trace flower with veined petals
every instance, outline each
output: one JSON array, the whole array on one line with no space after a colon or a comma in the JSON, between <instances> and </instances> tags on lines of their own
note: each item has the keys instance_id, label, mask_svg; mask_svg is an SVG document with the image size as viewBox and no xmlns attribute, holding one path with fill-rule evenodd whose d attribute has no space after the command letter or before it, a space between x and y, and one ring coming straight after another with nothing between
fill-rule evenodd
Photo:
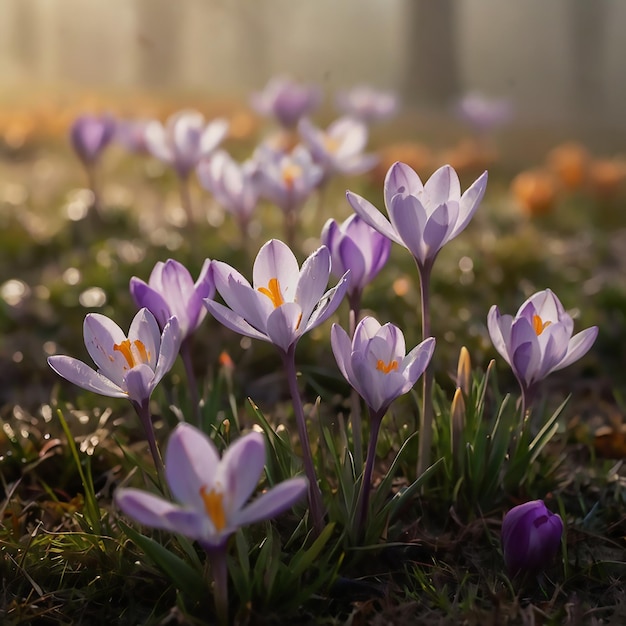
<instances>
[{"instance_id":1,"label":"flower with veined petals","mask_svg":"<svg viewBox=\"0 0 626 626\"><path fill-rule=\"evenodd\" d=\"M309 119L303 118L298 125L299 132L304 142L308 147L315 161L323 167L326 178L335 173L354 175L361 174L373 168L379 160L375 154L363 154L368 138L368 130L366 125L362 122L349 117L343 117L332 123L325 131L314 126Z\"/></svg>"},{"instance_id":2,"label":"flower with veined petals","mask_svg":"<svg viewBox=\"0 0 626 626\"><path fill-rule=\"evenodd\" d=\"M407 248L413 255L420 268L432 265L440 249L459 234L468 224L481 201L485 191L488 172L484 172L462 195L458 176L452 167L445 165L434 172L424 185L415 171L406 164L396 162L387 173L384 185L384 200L390 222L368 201L358 195L348 191L347 200L358 215L371 226L393 241Z\"/></svg>"},{"instance_id":3,"label":"flower with veined petals","mask_svg":"<svg viewBox=\"0 0 626 626\"><path fill-rule=\"evenodd\" d=\"M171 368L177 357L181 341L181 336L177 319L172 316L161 332L154 315L144 307L134 317L127 336L115 322L101 314L91 313L86 316L84 323L84 341L89 354L97 366L97 371L80 360L67 356L56 355L48 357L48 363L57 374L84 389L110 397L127 398L136 406L142 406L150 397L155 387Z\"/></svg>"},{"instance_id":4,"label":"flower with veined petals","mask_svg":"<svg viewBox=\"0 0 626 626\"><path fill-rule=\"evenodd\" d=\"M401 330L390 322L382 326L373 317L366 317L357 325L352 342L344 329L335 323L331 330L331 345L339 368L345 378L364 400L372 413L381 417L396 398L410 391L429 364L435 345L434 337L427 338L406 355L404 335Z\"/></svg>"},{"instance_id":5,"label":"flower with veined petals","mask_svg":"<svg viewBox=\"0 0 626 626\"><path fill-rule=\"evenodd\" d=\"M598 328L594 326L586 329L572 336L574 323L572 318L564 309L560 301L550 289L535 293L523 303L514 317L510 315L502 315L496 305L492 306L488 315L488 329L494 347L511 367L523 390L527 390L551 373L566 367L583 356L591 347L597 336Z\"/></svg>"},{"instance_id":6,"label":"flower with veined petals","mask_svg":"<svg viewBox=\"0 0 626 626\"><path fill-rule=\"evenodd\" d=\"M386 120L395 115L398 109L398 97L392 92L379 90L367 85L360 85L347 90L341 91L337 94L336 101L337 108L344 114L367 123Z\"/></svg>"},{"instance_id":7,"label":"flower with veined petals","mask_svg":"<svg viewBox=\"0 0 626 626\"><path fill-rule=\"evenodd\" d=\"M306 493L307 483L304 478L292 478L277 484L250 503L246 504L256 488L263 470L266 456L264 438L260 433L252 432L236 440L227 450L221 459L213 442L201 431L187 423L180 423L170 436L165 455L165 473L169 488L177 504L139 489L123 488L116 491L115 502L124 513L144 525L184 535L198 541L205 550L224 547L228 539L239 527L274 517L288 509Z\"/></svg>"},{"instance_id":8,"label":"flower with veined petals","mask_svg":"<svg viewBox=\"0 0 626 626\"><path fill-rule=\"evenodd\" d=\"M286 77L278 77L271 78L262 91L253 93L251 97L251 106L262 115L274 117L284 128L292 128L296 126L301 117L314 111L319 105L321 101L321 92L318 86L312 85L300 84Z\"/></svg>"},{"instance_id":9,"label":"flower with veined petals","mask_svg":"<svg viewBox=\"0 0 626 626\"><path fill-rule=\"evenodd\" d=\"M324 226L321 236L321 242L330 249L332 261L331 273L339 279L346 271L350 270L348 294L361 293L365 286L371 282L388 260L391 247L391 241L372 228L354 213L340 225L333 219L329 219Z\"/></svg>"},{"instance_id":10,"label":"flower with veined petals","mask_svg":"<svg viewBox=\"0 0 626 626\"><path fill-rule=\"evenodd\" d=\"M286 213L298 210L311 195L323 178L323 170L313 159L307 148L301 145L296 146L289 154L275 149L263 144L255 151L254 160L257 164L257 178L261 195L275 204Z\"/></svg>"},{"instance_id":11,"label":"flower with veined petals","mask_svg":"<svg viewBox=\"0 0 626 626\"><path fill-rule=\"evenodd\" d=\"M247 161L242 164L235 162L228 153L222 150L218 150L210 157L201 161L196 168L198 179L201 185L213 195L218 204L237 218L240 223L247 223L258 203L259 187L256 178L257 164L252 161Z\"/></svg>"},{"instance_id":12,"label":"flower with veined petals","mask_svg":"<svg viewBox=\"0 0 626 626\"><path fill-rule=\"evenodd\" d=\"M212 298L215 292L210 259L205 260L199 276L195 283L186 267L171 258L164 263L159 261L154 267L147 283L137 277L132 277L130 281L130 292L137 306L149 309L156 319L160 327L164 328L170 318L176 316L179 326L182 339L186 339L200 324L205 317L206 311L203 305L204 298Z\"/></svg>"},{"instance_id":13,"label":"flower with veined petals","mask_svg":"<svg viewBox=\"0 0 626 626\"><path fill-rule=\"evenodd\" d=\"M159 121L154 121L145 128L145 139L147 147L151 154L158 159L171 165L182 179L186 179L202 158L208 157L218 146L228 133L229 124L227 120L220 118L215 119L207 124L203 115L197 111L189 110L182 110L170 116L164 127Z\"/></svg>"},{"instance_id":14,"label":"flower with veined petals","mask_svg":"<svg viewBox=\"0 0 626 626\"><path fill-rule=\"evenodd\" d=\"M216 288L227 306L211 300L204 301L207 308L216 319L235 332L272 343L286 352L293 346L304 333L324 322L338 307L347 289L347 275L343 276L336 286L327 291L327 284L330 273L331 261L329 249L322 246L307 258L300 269L296 257L287 245L278 240L270 240L259 251L253 266L253 286L231 266L219 261L212 261Z\"/></svg>"},{"instance_id":15,"label":"flower with veined petals","mask_svg":"<svg viewBox=\"0 0 626 626\"><path fill-rule=\"evenodd\" d=\"M505 563L509 572L513 575L524 572L536 573L549 565L559 549L563 532L563 523L560 516L549 511L542 500L535 500L517 506L508 511L503 520L501 532L501 537Z\"/></svg>"},{"instance_id":16,"label":"flower with veined petals","mask_svg":"<svg viewBox=\"0 0 626 626\"><path fill-rule=\"evenodd\" d=\"M72 146L80 159L86 165L91 165L96 162L105 148L107 147L114 137L116 132L116 121L111 115L81 115L73 123L70 130L70 139Z\"/></svg>"}]
</instances>

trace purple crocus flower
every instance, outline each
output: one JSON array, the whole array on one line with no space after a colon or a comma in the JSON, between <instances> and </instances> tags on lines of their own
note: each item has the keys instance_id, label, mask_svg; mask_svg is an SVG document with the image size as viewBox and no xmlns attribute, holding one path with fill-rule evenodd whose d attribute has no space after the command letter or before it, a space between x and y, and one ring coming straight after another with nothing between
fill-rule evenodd
<instances>
[{"instance_id":1,"label":"purple crocus flower","mask_svg":"<svg viewBox=\"0 0 626 626\"><path fill-rule=\"evenodd\" d=\"M265 443L262 434L252 432L240 438L228 448L221 459L213 442L201 431L186 423L181 423L174 430L168 442L165 457L165 473L170 492L178 504L147 492L132 488L123 488L116 491L115 502L122 511L143 525L181 534L197 541L207 553L211 566L211 573L214 579L214 597L219 623L228 624L228 588L227 541L239 527L277 516L301 499L308 487L305 478L293 478L275 485L251 502L247 503L257 486L265 464Z\"/></svg>"},{"instance_id":2,"label":"purple crocus flower","mask_svg":"<svg viewBox=\"0 0 626 626\"><path fill-rule=\"evenodd\" d=\"M511 367L522 389L523 395L527 396L536 384L551 373L566 367L583 356L591 347L597 337L598 329L595 325L572 336L574 323L572 318L564 309L560 301L551 290L547 289L534 294L523 303L514 317L510 315L502 315L496 305L492 306L488 315L488 329L494 347Z\"/></svg>"},{"instance_id":3,"label":"purple crocus flower","mask_svg":"<svg viewBox=\"0 0 626 626\"><path fill-rule=\"evenodd\" d=\"M512 575L525 572L536 573L548 566L558 551L563 533L563 523L560 516L549 511L542 500L534 500L512 508L505 516L502 524L501 537L505 563L508 571Z\"/></svg>"},{"instance_id":4,"label":"purple crocus flower","mask_svg":"<svg viewBox=\"0 0 626 626\"><path fill-rule=\"evenodd\" d=\"M78 117L73 123L70 130L70 139L73 149L86 167L92 166L96 163L104 150L109 144L114 137L116 130L116 121L111 115L83 115Z\"/></svg>"},{"instance_id":5,"label":"purple crocus flower","mask_svg":"<svg viewBox=\"0 0 626 626\"><path fill-rule=\"evenodd\" d=\"M297 83L286 77L273 77L267 84L263 90L252 94L251 99L251 105L259 114L270 117L274 117L282 126L289 129L295 127L302 117L313 112L321 102L322 96L320 88L315 85L309 85Z\"/></svg>"},{"instance_id":6,"label":"purple crocus flower","mask_svg":"<svg viewBox=\"0 0 626 626\"><path fill-rule=\"evenodd\" d=\"M387 120L395 115L398 109L398 99L395 93L376 89L368 85L359 85L347 90L340 91L336 97L336 104L339 111L346 115L362 121L366 123L370 123Z\"/></svg>"},{"instance_id":7,"label":"purple crocus flower","mask_svg":"<svg viewBox=\"0 0 626 626\"><path fill-rule=\"evenodd\" d=\"M456 112L460 119L467 123L474 130L479 133L487 133L498 127L502 126L509 122L513 116L513 109L510 101L504 98L491 98L477 92L469 92L457 103Z\"/></svg>"},{"instance_id":8,"label":"purple crocus flower","mask_svg":"<svg viewBox=\"0 0 626 626\"><path fill-rule=\"evenodd\" d=\"M257 174L259 187L261 195L280 207L286 213L297 211L311 195L323 178L323 169L314 162L311 153L302 145L296 146L292 152L288 153L273 149L267 145L263 145L255 152L254 160L257 164Z\"/></svg>"},{"instance_id":9,"label":"purple crocus flower","mask_svg":"<svg viewBox=\"0 0 626 626\"><path fill-rule=\"evenodd\" d=\"M353 214L341 224L337 223L334 219L329 219L324 226L321 236L321 243L330 249L332 262L331 271L338 279L350 269L348 295L352 298L361 294L366 285L370 283L386 263L389 257L391 246L390 240L372 228L357 215Z\"/></svg>"},{"instance_id":10,"label":"purple crocus flower","mask_svg":"<svg viewBox=\"0 0 626 626\"><path fill-rule=\"evenodd\" d=\"M325 131L313 125L309 118L303 118L298 125L299 132L304 142L310 150L314 160L322 166L326 178L335 173L351 175L361 174L373 168L379 160L375 154L363 154L368 138L368 129L364 123L350 117L343 117L332 123Z\"/></svg>"},{"instance_id":11,"label":"purple crocus flower","mask_svg":"<svg viewBox=\"0 0 626 626\"><path fill-rule=\"evenodd\" d=\"M145 136L146 144L151 154L160 160L171 165L176 171L181 179L186 179L202 158L209 156L227 135L229 125L227 120L219 118L207 124L203 115L197 111L183 110L171 115L164 126L158 121L151 122L145 130Z\"/></svg>"},{"instance_id":12,"label":"purple crocus flower","mask_svg":"<svg viewBox=\"0 0 626 626\"><path fill-rule=\"evenodd\" d=\"M134 317L127 336L117 324L106 316L96 313L87 314L84 323L84 341L89 354L97 366L97 371L80 360L67 356L49 356L48 363L56 373L84 389L110 397L127 398L134 404L142 404L147 401L158 383L171 368L177 356L181 339L178 321L175 317L169 319L162 332L153 314L143 307Z\"/></svg>"},{"instance_id":13,"label":"purple crocus flower","mask_svg":"<svg viewBox=\"0 0 626 626\"><path fill-rule=\"evenodd\" d=\"M247 225L258 203L259 191L256 175L258 164L252 161L247 161L242 164L236 163L226 151L219 150L207 159L200 162L197 167L197 173L200 184L211 193L219 204L234 216L243 228Z\"/></svg>"},{"instance_id":14,"label":"purple crocus flower","mask_svg":"<svg viewBox=\"0 0 626 626\"><path fill-rule=\"evenodd\" d=\"M109 397L128 398L139 416L145 431L155 465L159 471L163 466L158 451L149 409L150 396L157 385L171 368L178 355L182 338L176 317L170 318L161 331L153 314L144 307L134 317L127 336L115 322L103 315L95 313L87 314L84 323L84 340L88 353L97 366L97 371L80 360L67 356L50 356L47 363L59 375L82 388Z\"/></svg>"},{"instance_id":15,"label":"purple crocus flower","mask_svg":"<svg viewBox=\"0 0 626 626\"><path fill-rule=\"evenodd\" d=\"M335 311L346 292L348 282L345 274L335 287L326 291L331 265L330 252L324 245L307 258L300 269L296 257L288 246L279 240L270 240L261 248L253 264L253 286L235 269L223 262L213 261L213 269L216 288L228 306L207 299L203 302L216 319L235 332L272 343L286 353L295 344L303 334L324 322Z\"/></svg>"},{"instance_id":16,"label":"purple crocus flower","mask_svg":"<svg viewBox=\"0 0 626 626\"><path fill-rule=\"evenodd\" d=\"M424 185L412 167L397 161L387 172L384 185L384 199L390 222L371 203L360 196L348 191L347 196L348 201L357 214L372 227L393 241L407 248L413 255L420 268L431 267L442 246L457 236L467 226L483 197L487 181L486 171L462 194L457 174L451 166L445 165L435 171Z\"/></svg>"},{"instance_id":17,"label":"purple crocus flower","mask_svg":"<svg viewBox=\"0 0 626 626\"><path fill-rule=\"evenodd\" d=\"M209 550L225 546L228 539L239 527L274 517L289 508L305 494L307 484L305 478L292 478L276 485L250 503L246 504L256 488L263 470L266 458L264 437L259 433L252 432L236 440L227 450L221 460L218 451L209 437L189 423L179 423L170 437L165 454L165 475L170 491L179 504L172 503L160 497L138 489L128 488L118 489L115 495L115 502L122 511L143 525L182 534L198 541L203 548Z\"/></svg>"},{"instance_id":18,"label":"purple crocus flower","mask_svg":"<svg viewBox=\"0 0 626 626\"><path fill-rule=\"evenodd\" d=\"M145 307L154 315L160 327L164 328L171 317L176 316L179 326L182 339L188 338L203 320L206 312L203 302L204 298L212 298L215 292L210 259L205 260L198 278L195 283L186 267L176 260L168 259L165 263L158 261L154 267L147 283L137 277L132 277L130 281L130 291L133 298L138 307Z\"/></svg>"},{"instance_id":19,"label":"purple crocus flower","mask_svg":"<svg viewBox=\"0 0 626 626\"><path fill-rule=\"evenodd\" d=\"M390 405L396 398L410 391L429 363L435 346L434 338L427 338L406 355L404 335L401 330L390 322L382 326L373 317L365 317L357 326L352 341L343 328L334 323L331 332L331 345L338 365L343 375L364 400L371 412L382 418Z\"/></svg>"}]
</instances>

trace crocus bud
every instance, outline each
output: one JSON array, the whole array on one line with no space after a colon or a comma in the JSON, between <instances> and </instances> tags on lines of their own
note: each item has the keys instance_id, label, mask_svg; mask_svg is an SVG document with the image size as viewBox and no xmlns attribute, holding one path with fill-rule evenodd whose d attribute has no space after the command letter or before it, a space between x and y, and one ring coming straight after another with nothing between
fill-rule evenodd
<instances>
[{"instance_id":1,"label":"crocus bud","mask_svg":"<svg viewBox=\"0 0 626 626\"><path fill-rule=\"evenodd\" d=\"M469 352L467 348L463 346L460 351L457 369L456 384L458 388L460 388L465 395L468 396L471 390L471 360Z\"/></svg>"},{"instance_id":2,"label":"crocus bud","mask_svg":"<svg viewBox=\"0 0 626 626\"><path fill-rule=\"evenodd\" d=\"M524 572L537 572L547 567L558 551L563 531L563 523L559 515L549 511L542 500L534 500L515 507L506 514L503 521L501 535L505 564L510 574L513 575Z\"/></svg>"}]
</instances>

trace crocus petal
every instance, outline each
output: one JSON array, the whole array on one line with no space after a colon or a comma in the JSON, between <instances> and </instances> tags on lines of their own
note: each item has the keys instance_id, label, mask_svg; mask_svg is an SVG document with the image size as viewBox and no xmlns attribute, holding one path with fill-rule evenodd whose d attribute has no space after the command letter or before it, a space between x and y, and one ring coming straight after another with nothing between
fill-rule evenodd
<instances>
[{"instance_id":1,"label":"crocus petal","mask_svg":"<svg viewBox=\"0 0 626 626\"><path fill-rule=\"evenodd\" d=\"M267 319L275 307L271 299L258 290L253 289L246 284L240 283L231 276L229 279L228 289L221 293L223 298L230 308L244 318L255 328L261 332L266 332Z\"/></svg>"},{"instance_id":2,"label":"crocus petal","mask_svg":"<svg viewBox=\"0 0 626 626\"><path fill-rule=\"evenodd\" d=\"M267 288L270 280L277 279L279 284L280 290L285 301L294 301L300 271L296 257L289 247L280 240L272 239L262 246L255 260L253 268L253 284L255 288Z\"/></svg>"},{"instance_id":3,"label":"crocus petal","mask_svg":"<svg viewBox=\"0 0 626 626\"><path fill-rule=\"evenodd\" d=\"M67 356L58 355L48 357L48 362L51 368L58 374L67 380L77 385L83 389L107 396L121 398L128 396L123 389L115 384L108 378L100 374L84 363L74 358Z\"/></svg>"},{"instance_id":4,"label":"crocus petal","mask_svg":"<svg viewBox=\"0 0 626 626\"><path fill-rule=\"evenodd\" d=\"M287 302L274 310L269 316L267 320L267 333L272 343L286 352L291 345L301 336L304 331L304 322L302 316L302 310L299 304L294 302Z\"/></svg>"},{"instance_id":5,"label":"crocus petal","mask_svg":"<svg viewBox=\"0 0 626 626\"><path fill-rule=\"evenodd\" d=\"M310 317L306 322L306 326L303 333L321 324L325 321L336 311L345 295L348 287L349 275L349 270L340 280L337 285L325 293L321 299L319 304L314 310Z\"/></svg>"},{"instance_id":6,"label":"crocus petal","mask_svg":"<svg viewBox=\"0 0 626 626\"><path fill-rule=\"evenodd\" d=\"M226 119L218 118L211 121L203 131L200 140L200 153L202 156L206 156L212 152L222 141L227 135L229 128L229 123Z\"/></svg>"},{"instance_id":7,"label":"crocus petal","mask_svg":"<svg viewBox=\"0 0 626 626\"><path fill-rule=\"evenodd\" d=\"M382 215L378 209L368 201L360 196L347 190L346 197L355 212L368 224L373 228L389 239L405 247L404 242L389 221Z\"/></svg>"},{"instance_id":8,"label":"crocus petal","mask_svg":"<svg viewBox=\"0 0 626 626\"><path fill-rule=\"evenodd\" d=\"M156 385L172 367L178 355L182 341L182 336L176 317L171 317L165 327L162 333L158 359L154 372L154 385Z\"/></svg>"},{"instance_id":9,"label":"crocus petal","mask_svg":"<svg viewBox=\"0 0 626 626\"><path fill-rule=\"evenodd\" d=\"M488 314L488 329L491 340L498 353L502 356L509 365L511 365L510 356L508 350L510 343L511 326L513 321L513 317L509 315L501 315L497 306L493 305Z\"/></svg>"},{"instance_id":10,"label":"crocus petal","mask_svg":"<svg viewBox=\"0 0 626 626\"><path fill-rule=\"evenodd\" d=\"M126 362L121 352L114 349L114 345L119 345L126 339L126 335L114 321L103 315L96 313L86 315L83 326L84 341L88 352L102 374L121 387L123 376L123 370Z\"/></svg>"},{"instance_id":11,"label":"crocus petal","mask_svg":"<svg viewBox=\"0 0 626 626\"><path fill-rule=\"evenodd\" d=\"M145 348L150 367L154 370L159 356L159 349L161 341L161 332L158 324L153 314L146 308L142 308L136 314L131 323L128 334L128 338L130 342L141 341Z\"/></svg>"},{"instance_id":12,"label":"crocus petal","mask_svg":"<svg viewBox=\"0 0 626 626\"><path fill-rule=\"evenodd\" d=\"M228 495L231 511L239 511L249 498L257 486L266 461L265 442L263 435L257 432L252 432L241 437L229 446L222 458L215 476L215 482L220 483Z\"/></svg>"},{"instance_id":13,"label":"crocus petal","mask_svg":"<svg viewBox=\"0 0 626 626\"><path fill-rule=\"evenodd\" d=\"M180 423L174 430L168 442L165 454L165 469L167 481L173 496L181 503L201 511L205 510L204 502L202 498L202 489L211 489L220 460L216 447L210 439L201 431L186 423Z\"/></svg>"},{"instance_id":14,"label":"crocus petal","mask_svg":"<svg viewBox=\"0 0 626 626\"><path fill-rule=\"evenodd\" d=\"M308 320L314 308L318 303L327 289L327 287L331 264L330 253L326 246L323 246L318 249L305 260L300 271L296 288L295 297L295 301L300 304L302 311L303 319Z\"/></svg>"},{"instance_id":15,"label":"crocus petal","mask_svg":"<svg viewBox=\"0 0 626 626\"><path fill-rule=\"evenodd\" d=\"M344 260L342 267L350 269L349 290L352 291L363 289L365 283L368 277L366 274L366 263L362 252L357 243L348 237L344 237L339 246L339 254Z\"/></svg>"},{"instance_id":16,"label":"crocus petal","mask_svg":"<svg viewBox=\"0 0 626 626\"><path fill-rule=\"evenodd\" d=\"M331 328L331 346L338 366L342 374L351 385L353 383L354 377L351 364L351 352L352 348L350 338L347 333L342 327L335 323Z\"/></svg>"},{"instance_id":17,"label":"crocus petal","mask_svg":"<svg viewBox=\"0 0 626 626\"><path fill-rule=\"evenodd\" d=\"M430 206L437 206L445 203L449 200L458 200L461 196L461 190L457 172L449 165L443 165L434 172L424 185L424 196L428 198Z\"/></svg>"},{"instance_id":18,"label":"crocus petal","mask_svg":"<svg viewBox=\"0 0 626 626\"><path fill-rule=\"evenodd\" d=\"M289 508L304 496L307 488L307 481L303 478L293 478L284 481L276 485L270 490L259 497L239 512L236 517L236 522L238 526L252 523L258 521L275 517Z\"/></svg>"},{"instance_id":19,"label":"crocus petal","mask_svg":"<svg viewBox=\"0 0 626 626\"><path fill-rule=\"evenodd\" d=\"M402 240L400 244L407 248L420 263L424 264L428 256L428 250L424 240L424 231L426 227L428 217L425 209L418 198L412 195L406 196L398 194L391 199L388 209L392 225L396 232L401 233ZM442 233L445 235L445 226Z\"/></svg>"},{"instance_id":20,"label":"crocus petal","mask_svg":"<svg viewBox=\"0 0 626 626\"><path fill-rule=\"evenodd\" d=\"M416 172L411 167L404 163L400 162L395 162L389 169L386 175L384 183L384 196L386 208L389 208L392 198L399 193L405 195L417 195L423 191L424 187L420 178Z\"/></svg>"},{"instance_id":21,"label":"crocus petal","mask_svg":"<svg viewBox=\"0 0 626 626\"><path fill-rule=\"evenodd\" d=\"M156 158L164 162L171 163L174 159L172 151L168 145L165 130L161 123L157 121L153 121L148 123L145 129L145 141L148 151Z\"/></svg>"},{"instance_id":22,"label":"crocus petal","mask_svg":"<svg viewBox=\"0 0 626 626\"><path fill-rule=\"evenodd\" d=\"M410 384L411 389L415 383L424 372L428 366L432 357L435 347L435 339L431 337L422 342L407 354L403 363L403 367L406 379Z\"/></svg>"},{"instance_id":23,"label":"crocus petal","mask_svg":"<svg viewBox=\"0 0 626 626\"><path fill-rule=\"evenodd\" d=\"M149 493L134 488L124 488L116 491L115 498L116 505L127 515L143 525L181 534L196 539L201 539L206 532L207 518L194 510L186 510Z\"/></svg>"},{"instance_id":24,"label":"crocus petal","mask_svg":"<svg viewBox=\"0 0 626 626\"><path fill-rule=\"evenodd\" d=\"M212 300L205 299L204 304L213 317L226 327L235 332L253 338L269 342L271 341L267 335L260 332L254 328L242 317L223 305Z\"/></svg>"},{"instance_id":25,"label":"crocus petal","mask_svg":"<svg viewBox=\"0 0 626 626\"><path fill-rule=\"evenodd\" d=\"M162 329L171 315L169 306L161 294L156 291L142 280L136 277L132 277L130 281L130 291L134 301L139 308L144 307L150 310L154 315Z\"/></svg>"},{"instance_id":26,"label":"crocus petal","mask_svg":"<svg viewBox=\"0 0 626 626\"><path fill-rule=\"evenodd\" d=\"M144 404L150 397L156 383L154 381L155 376L153 371L148 364L141 364L134 367L127 372L125 378L124 383L130 400L140 405Z\"/></svg>"},{"instance_id":27,"label":"crocus petal","mask_svg":"<svg viewBox=\"0 0 626 626\"><path fill-rule=\"evenodd\" d=\"M596 340L598 333L598 327L594 326L586 329L573 336L569 342L566 354L564 357L552 371L556 371L568 366L586 354Z\"/></svg>"},{"instance_id":28,"label":"crocus petal","mask_svg":"<svg viewBox=\"0 0 626 626\"><path fill-rule=\"evenodd\" d=\"M455 226L449 238L451 239L455 237L464 230L472 218L483 198L486 189L488 177L487 170L462 194L459 204L459 217Z\"/></svg>"}]
</instances>

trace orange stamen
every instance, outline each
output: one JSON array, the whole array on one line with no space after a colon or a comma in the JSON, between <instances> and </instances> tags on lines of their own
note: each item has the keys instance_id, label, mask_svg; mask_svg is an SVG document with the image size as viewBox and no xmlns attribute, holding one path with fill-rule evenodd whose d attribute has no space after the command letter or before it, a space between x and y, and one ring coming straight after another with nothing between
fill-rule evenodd
<instances>
[{"instance_id":1,"label":"orange stamen","mask_svg":"<svg viewBox=\"0 0 626 626\"><path fill-rule=\"evenodd\" d=\"M207 492L205 485L200 490L200 494L203 500L206 512L218 532L222 531L227 526L223 502L223 494L213 489Z\"/></svg>"},{"instance_id":2,"label":"orange stamen","mask_svg":"<svg viewBox=\"0 0 626 626\"><path fill-rule=\"evenodd\" d=\"M146 349L144 344L139 339L131 342L128 338L120 343L113 346L113 350L116 351L121 352L127 363L129 368L132 368L141 363L149 363L150 358L150 354ZM134 346L135 351L132 350Z\"/></svg>"},{"instance_id":3,"label":"orange stamen","mask_svg":"<svg viewBox=\"0 0 626 626\"><path fill-rule=\"evenodd\" d=\"M376 369L383 372L384 374L388 374L392 371L398 371L398 362L395 360L386 363L380 358L377 363Z\"/></svg>"},{"instance_id":4,"label":"orange stamen","mask_svg":"<svg viewBox=\"0 0 626 626\"><path fill-rule=\"evenodd\" d=\"M268 283L268 287L259 287L258 290L260 292L271 300L275 308L276 308L284 303L284 299L281 292L279 282L277 278L271 278Z\"/></svg>"},{"instance_id":5,"label":"orange stamen","mask_svg":"<svg viewBox=\"0 0 626 626\"><path fill-rule=\"evenodd\" d=\"M536 335L540 335L546 327L550 325L552 321L543 322L539 315L534 314L532 321L533 328L536 334Z\"/></svg>"},{"instance_id":6,"label":"orange stamen","mask_svg":"<svg viewBox=\"0 0 626 626\"><path fill-rule=\"evenodd\" d=\"M281 171L283 180L286 186L289 190L293 189L294 183L296 179L302 175L302 168L295 164L290 163L283 166Z\"/></svg>"}]
</instances>

